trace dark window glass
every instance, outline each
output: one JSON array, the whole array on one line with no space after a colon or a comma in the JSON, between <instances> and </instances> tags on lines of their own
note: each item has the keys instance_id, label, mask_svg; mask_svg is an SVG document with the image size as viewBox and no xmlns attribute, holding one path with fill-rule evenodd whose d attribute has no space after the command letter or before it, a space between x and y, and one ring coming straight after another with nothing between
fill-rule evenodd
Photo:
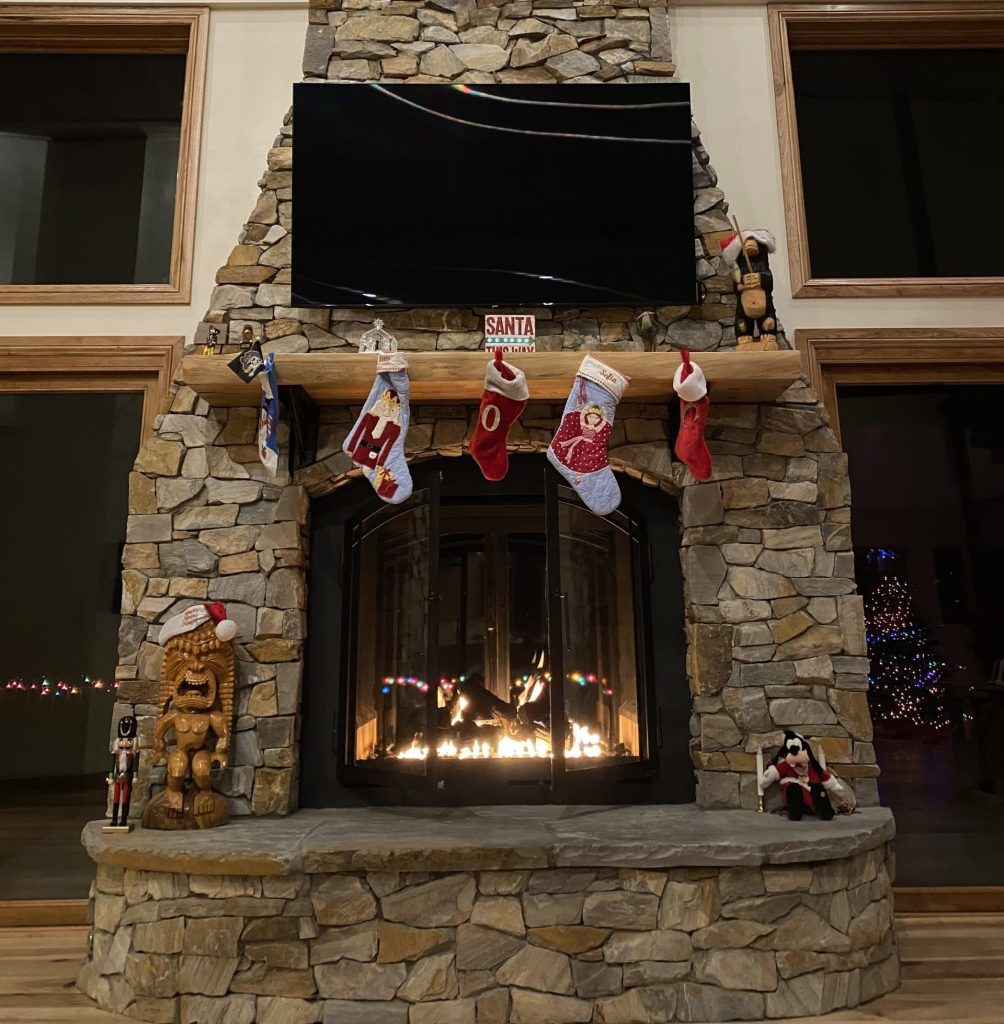
<instances>
[{"instance_id":1,"label":"dark window glass","mask_svg":"<svg viewBox=\"0 0 1004 1024\"><path fill-rule=\"evenodd\" d=\"M0 58L0 218L0 284L155 284L169 281L186 57L178 54L13 54Z\"/></svg>"},{"instance_id":2,"label":"dark window glass","mask_svg":"<svg viewBox=\"0 0 1004 1024\"><path fill-rule=\"evenodd\" d=\"M121 546L125 536L128 478L139 444L142 396L135 394L0 395L0 459L8 481L0 508L0 534L5 538L4 563L8 585L0 589L0 832L5 838L0 847L0 899L86 898L94 867L78 842L83 823L101 816L107 800L105 778L111 767L109 744L119 632ZM130 628L122 636L137 651L145 633Z\"/></svg>"},{"instance_id":3,"label":"dark window glass","mask_svg":"<svg viewBox=\"0 0 1004 1024\"><path fill-rule=\"evenodd\" d=\"M840 389L841 438L848 455L854 501L853 526L859 590L863 595L870 666L868 683L882 798L897 816L897 883L906 886L943 885L999 885L1004 883L1004 772L1000 756L1004 738L1004 446L1000 386L984 386Z\"/></svg>"},{"instance_id":4,"label":"dark window glass","mask_svg":"<svg viewBox=\"0 0 1004 1024\"><path fill-rule=\"evenodd\" d=\"M988 240L1004 237L1004 211L999 204L980 204L978 226L967 214L967 198L984 183L998 180L1004 156L1004 135L998 128L1004 121L1004 56L1000 50L795 50L791 55L811 271L815 278L1004 276L1004 249Z\"/></svg>"}]
</instances>

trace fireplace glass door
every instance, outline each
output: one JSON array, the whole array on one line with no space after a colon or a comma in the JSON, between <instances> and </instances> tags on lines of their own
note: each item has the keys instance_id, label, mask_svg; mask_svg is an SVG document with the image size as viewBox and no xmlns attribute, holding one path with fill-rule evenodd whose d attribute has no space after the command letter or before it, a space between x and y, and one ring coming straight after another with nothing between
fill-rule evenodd
<instances>
[{"instance_id":1,"label":"fireplace glass door","mask_svg":"<svg viewBox=\"0 0 1004 1024\"><path fill-rule=\"evenodd\" d=\"M350 660L352 763L360 769L428 783L457 772L492 772L545 781L566 771L636 765L646 754L642 669L639 648L638 529L627 516L597 517L557 489L547 500L506 503L434 501L429 494L417 495L404 507L383 509L356 526L354 545L353 655Z\"/></svg>"},{"instance_id":2,"label":"fireplace glass door","mask_svg":"<svg viewBox=\"0 0 1004 1024\"><path fill-rule=\"evenodd\" d=\"M356 764L393 767L395 771L416 776L425 776L422 741L429 729L431 683L429 672L430 608L432 553L434 546L431 525L433 509L422 492L401 508L391 506L366 519L357 529L355 578L356 610L354 657L356 682L352 712Z\"/></svg>"}]
</instances>

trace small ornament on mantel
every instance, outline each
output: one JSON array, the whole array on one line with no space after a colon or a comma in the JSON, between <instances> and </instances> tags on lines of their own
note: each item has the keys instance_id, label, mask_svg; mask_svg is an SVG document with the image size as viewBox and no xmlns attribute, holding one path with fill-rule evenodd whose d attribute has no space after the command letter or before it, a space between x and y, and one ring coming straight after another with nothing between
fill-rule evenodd
<instances>
[{"instance_id":1,"label":"small ornament on mantel","mask_svg":"<svg viewBox=\"0 0 1004 1024\"><path fill-rule=\"evenodd\" d=\"M110 823L102 827L102 832L119 833L128 833L132 828L128 820L132 786L137 766L138 754L136 750L137 719L133 716L124 716L118 721L117 736L113 751L113 767L106 780L112 796L112 811Z\"/></svg>"},{"instance_id":2,"label":"small ornament on mantel","mask_svg":"<svg viewBox=\"0 0 1004 1024\"><path fill-rule=\"evenodd\" d=\"M220 328L214 324L208 327L207 336L202 349L202 354L208 356L216 354L222 354L222 345L219 340L220 336Z\"/></svg>"},{"instance_id":3,"label":"small ornament on mantel","mask_svg":"<svg viewBox=\"0 0 1004 1024\"><path fill-rule=\"evenodd\" d=\"M503 354L530 353L535 352L535 315L498 315L490 314L485 316L485 347L487 351L501 350Z\"/></svg>"},{"instance_id":4,"label":"small ornament on mantel","mask_svg":"<svg viewBox=\"0 0 1004 1024\"><path fill-rule=\"evenodd\" d=\"M394 336L384 329L384 321L377 317L373 323L373 327L362 334L359 343L359 354L366 354L389 355L398 352L398 342Z\"/></svg>"},{"instance_id":5,"label":"small ornament on mantel","mask_svg":"<svg viewBox=\"0 0 1004 1024\"><path fill-rule=\"evenodd\" d=\"M738 222L734 221L736 233L721 242L722 258L726 266L730 267L737 299L735 326L738 351L777 351L777 322L772 293L773 280L769 265L769 255L776 250L776 240L771 232L761 228L743 231L739 227Z\"/></svg>"}]
</instances>

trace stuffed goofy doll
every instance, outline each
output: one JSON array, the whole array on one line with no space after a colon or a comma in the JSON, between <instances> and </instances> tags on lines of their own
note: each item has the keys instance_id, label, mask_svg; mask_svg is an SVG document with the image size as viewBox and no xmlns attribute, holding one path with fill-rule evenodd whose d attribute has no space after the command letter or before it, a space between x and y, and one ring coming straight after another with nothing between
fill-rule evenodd
<instances>
[{"instance_id":1,"label":"stuffed goofy doll","mask_svg":"<svg viewBox=\"0 0 1004 1024\"><path fill-rule=\"evenodd\" d=\"M787 729L782 742L773 762L759 779L764 788L779 781L782 788L782 800L789 819L795 821L801 820L805 811L825 821L831 820L835 814L831 796L842 810L850 804L851 799L837 778L824 768L817 759L805 738Z\"/></svg>"}]
</instances>

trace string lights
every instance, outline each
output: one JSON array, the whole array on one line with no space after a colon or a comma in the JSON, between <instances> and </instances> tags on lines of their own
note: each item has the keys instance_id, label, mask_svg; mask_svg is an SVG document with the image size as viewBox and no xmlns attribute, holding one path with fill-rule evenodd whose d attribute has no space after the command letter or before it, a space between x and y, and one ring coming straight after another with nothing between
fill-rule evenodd
<instances>
[{"instance_id":1,"label":"string lights","mask_svg":"<svg viewBox=\"0 0 1004 1024\"><path fill-rule=\"evenodd\" d=\"M947 727L949 723L945 702L947 664L937 654L928 630L917 617L908 588L896 568L896 554L892 549L878 548L867 551L866 564L875 577L864 599L867 646L871 664L869 703L873 719L935 730Z\"/></svg>"},{"instance_id":2,"label":"string lights","mask_svg":"<svg viewBox=\"0 0 1004 1024\"><path fill-rule=\"evenodd\" d=\"M52 680L43 676L41 680L29 681L21 677L9 678L3 687L4 690L28 693L43 698L57 698L67 696L78 696L82 693L90 690L103 691L115 691L118 687L118 682L108 683L99 678L84 676L75 682L68 682L62 679Z\"/></svg>"}]
</instances>

